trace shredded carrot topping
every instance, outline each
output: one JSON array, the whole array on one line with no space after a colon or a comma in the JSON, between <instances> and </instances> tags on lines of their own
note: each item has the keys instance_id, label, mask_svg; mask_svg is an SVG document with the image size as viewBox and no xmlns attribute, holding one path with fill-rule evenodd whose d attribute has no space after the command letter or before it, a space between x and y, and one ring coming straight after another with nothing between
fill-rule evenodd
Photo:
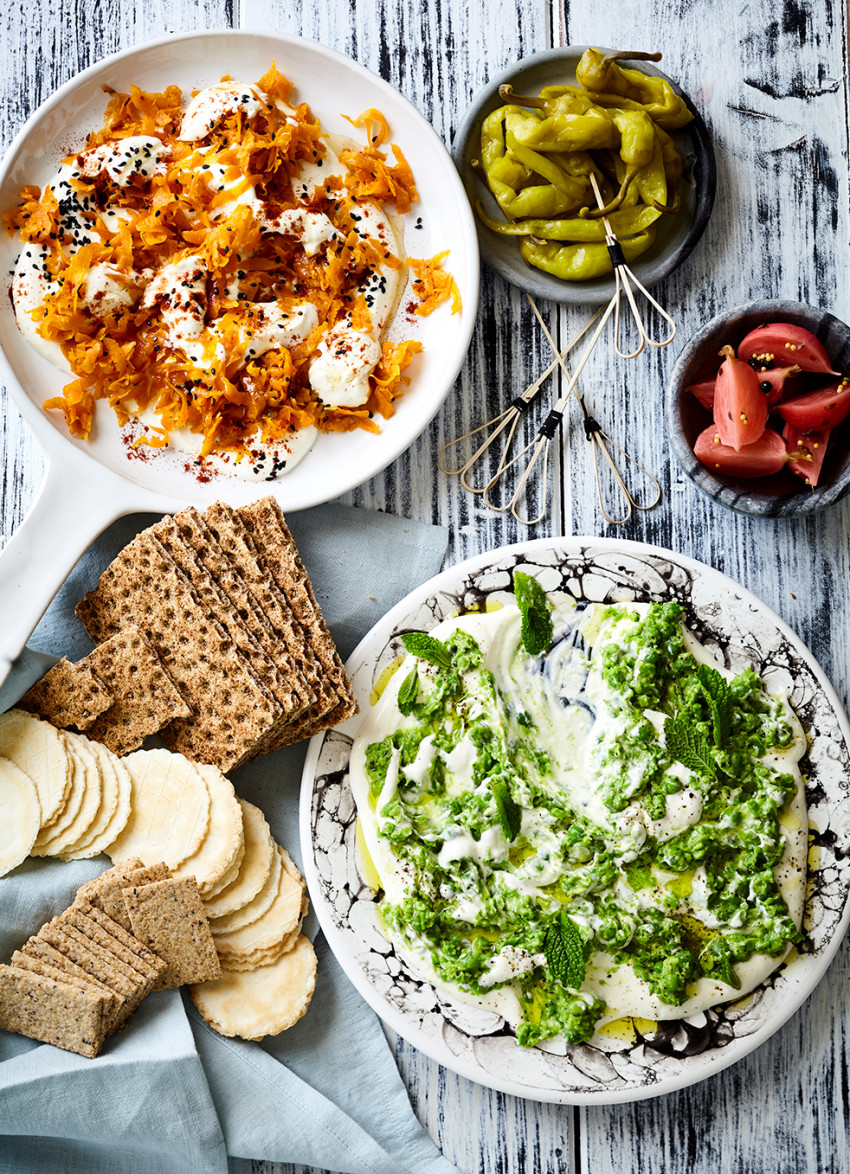
<instances>
[{"instance_id":1,"label":"shredded carrot topping","mask_svg":"<svg viewBox=\"0 0 850 1174\"><path fill-rule=\"evenodd\" d=\"M403 373L421 347L420 342L382 343L380 358L369 375L367 401L355 407L328 407L309 384L309 370L332 326L345 320L358 332L377 330L371 283L403 267L396 250L360 227L358 205L370 200L406 213L417 198L413 175L400 149L392 145L393 163L381 149L390 130L379 110L367 109L352 124L366 129L367 146L339 152L346 176L316 175L328 155L320 126L306 105L291 106L292 85L273 65L245 97L258 100L259 112L247 116L249 104L226 111L200 140L180 140L184 99L176 86L154 94L132 86L129 93L110 92L103 128L90 135L83 151L65 161L74 168L69 183L83 211L85 233L73 235L54 190L24 187L19 205L4 216L7 230L38 249L46 280L43 302L29 312L41 337L58 343L75 377L45 408L62 410L72 435L87 437L98 400L107 400L122 424L151 408L161 420L136 442L163 448L174 429L187 429L203 437L202 455L224 450L239 454L312 425L323 431L379 430L373 416L390 417L408 379ZM92 173L85 160L91 152L137 135L162 143L162 164L119 182L105 164ZM426 314L451 296L453 313L461 309L457 288L440 255L428 261L411 261L418 314ZM308 230L274 227L292 212L332 226L315 248L309 244ZM304 331L277 343L273 332L302 315ZM181 277L160 289L156 283L163 270ZM310 190L299 180L302 163L311 167ZM304 305L314 306L318 320L304 317Z\"/></svg>"},{"instance_id":2,"label":"shredded carrot topping","mask_svg":"<svg viewBox=\"0 0 850 1174\"><path fill-rule=\"evenodd\" d=\"M447 250L427 259L407 258L407 264L416 276L411 288L419 303L414 312L420 316L427 316L443 303L451 298L452 314L460 312L462 308L460 294L455 281L451 274L443 269L443 261L449 255Z\"/></svg>"}]
</instances>

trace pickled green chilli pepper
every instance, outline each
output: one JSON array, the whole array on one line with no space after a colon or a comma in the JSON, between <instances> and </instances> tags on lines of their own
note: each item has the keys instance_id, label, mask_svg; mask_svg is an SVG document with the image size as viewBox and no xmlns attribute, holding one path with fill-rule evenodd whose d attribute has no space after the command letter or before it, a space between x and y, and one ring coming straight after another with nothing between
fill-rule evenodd
<instances>
[{"instance_id":1,"label":"pickled green chilli pepper","mask_svg":"<svg viewBox=\"0 0 850 1174\"><path fill-rule=\"evenodd\" d=\"M617 237L628 262L650 248L655 238L655 223L663 214L674 214L681 205L677 189L685 164L668 132L690 123L694 115L667 81L618 64L621 58L658 60L661 55L636 52L604 54L595 48L584 52L576 72L579 85L546 86L538 95L515 94L509 85L499 88L505 104L488 115L482 126L480 160L473 160L506 219L492 218L477 201L475 210L488 229L501 235L519 237L521 254L528 264L569 281L589 280L612 270L612 264L605 242L605 220ZM601 197L596 203L589 177L593 176Z\"/></svg>"}]
</instances>

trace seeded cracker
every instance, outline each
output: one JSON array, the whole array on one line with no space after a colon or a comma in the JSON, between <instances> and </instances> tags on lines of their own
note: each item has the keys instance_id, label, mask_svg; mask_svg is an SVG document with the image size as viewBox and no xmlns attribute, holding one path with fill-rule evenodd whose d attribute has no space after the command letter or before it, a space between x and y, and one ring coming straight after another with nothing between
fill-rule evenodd
<instances>
[{"instance_id":1,"label":"seeded cracker","mask_svg":"<svg viewBox=\"0 0 850 1174\"><path fill-rule=\"evenodd\" d=\"M73 964L65 965L55 965L39 957L30 956L18 950L13 953L10 964L19 969L32 971L45 977L83 989L98 992L104 1000L104 1009L107 1022L106 1033L110 1032L119 1010L124 1001L121 997L107 987L93 979L78 968L70 969Z\"/></svg>"},{"instance_id":2,"label":"seeded cracker","mask_svg":"<svg viewBox=\"0 0 850 1174\"><path fill-rule=\"evenodd\" d=\"M107 687L84 662L74 664L63 658L17 703L19 708L49 722L57 728L73 727L79 730L87 730L99 715L113 704L113 696Z\"/></svg>"},{"instance_id":3,"label":"seeded cracker","mask_svg":"<svg viewBox=\"0 0 850 1174\"><path fill-rule=\"evenodd\" d=\"M161 862L149 867L127 868L125 862L103 874L104 878L112 873L116 874L110 881L91 893L88 898L93 906L102 911L125 930L131 933L131 927L123 896L123 889L129 886L146 884L158 880L167 879L170 874L168 866ZM84 887L77 893L77 900L85 899Z\"/></svg>"},{"instance_id":4,"label":"seeded cracker","mask_svg":"<svg viewBox=\"0 0 850 1174\"><path fill-rule=\"evenodd\" d=\"M92 941L111 953L127 966L138 972L143 979L149 979L155 984L161 980L166 968L162 959L105 914L87 902L78 902L60 914L59 921L68 926L73 926Z\"/></svg>"},{"instance_id":5,"label":"seeded cracker","mask_svg":"<svg viewBox=\"0 0 850 1174\"><path fill-rule=\"evenodd\" d=\"M147 736L157 732L175 718L189 718L192 712L164 667L155 649L137 626L131 625L100 645L80 664L87 665L107 684L115 699L111 707L99 716L89 729L89 737L101 743L117 755L127 754L141 746Z\"/></svg>"},{"instance_id":6,"label":"seeded cracker","mask_svg":"<svg viewBox=\"0 0 850 1174\"><path fill-rule=\"evenodd\" d=\"M193 717L175 719L161 734L171 748L203 762L211 762L226 773L249 758L263 736L279 718L281 709L259 681L218 624L204 614L187 579L149 531L131 541L101 576L96 590L87 594L76 610L91 638L100 643L135 622L152 642L187 703L196 711Z\"/></svg>"},{"instance_id":7,"label":"seeded cracker","mask_svg":"<svg viewBox=\"0 0 850 1174\"><path fill-rule=\"evenodd\" d=\"M82 885L77 891L77 899L86 899L93 903L96 896L111 885L122 880L126 881L126 877L133 871L143 867L141 859L131 857L120 861L96 877Z\"/></svg>"},{"instance_id":8,"label":"seeded cracker","mask_svg":"<svg viewBox=\"0 0 850 1174\"><path fill-rule=\"evenodd\" d=\"M303 737L340 723L357 712L357 706L350 683L325 622L302 561L278 503L271 497L266 497L239 509L236 514L249 531L266 567L306 635L327 679L332 685L337 697L336 707L321 718L322 722Z\"/></svg>"},{"instance_id":9,"label":"seeded cracker","mask_svg":"<svg viewBox=\"0 0 850 1174\"><path fill-rule=\"evenodd\" d=\"M39 936L33 936L13 956L13 964L19 964L16 960L20 955L36 961L41 961L63 971L79 985L80 982L90 985L102 993L113 995L115 1004L114 1020L109 1029L114 1030L127 1017L127 1001L123 994L103 982Z\"/></svg>"},{"instance_id":10,"label":"seeded cracker","mask_svg":"<svg viewBox=\"0 0 850 1174\"><path fill-rule=\"evenodd\" d=\"M104 1042L108 1013L104 997L98 993L11 966L0 965L0 1027L87 1057L97 1056Z\"/></svg>"},{"instance_id":11,"label":"seeded cracker","mask_svg":"<svg viewBox=\"0 0 850 1174\"><path fill-rule=\"evenodd\" d=\"M190 996L204 1018L216 1031L227 1036L255 1040L277 1034L293 1025L305 1013L315 987L316 957L311 941L302 935L290 950L273 963L250 971L234 971L223 968L220 980L191 987Z\"/></svg>"},{"instance_id":12,"label":"seeded cracker","mask_svg":"<svg viewBox=\"0 0 850 1174\"><path fill-rule=\"evenodd\" d=\"M159 982L161 987L173 987L187 983L200 982L219 977L220 966L202 902L193 877L172 879L124 890L124 896L134 935L153 949L166 961L168 969Z\"/></svg>"},{"instance_id":13,"label":"seeded cracker","mask_svg":"<svg viewBox=\"0 0 850 1174\"><path fill-rule=\"evenodd\" d=\"M106 949L73 926L57 917L41 927L37 936L46 941L112 989L125 996L128 1001L128 1013L132 1012L153 988L154 979L143 976L138 970L124 962L111 950Z\"/></svg>"}]
</instances>

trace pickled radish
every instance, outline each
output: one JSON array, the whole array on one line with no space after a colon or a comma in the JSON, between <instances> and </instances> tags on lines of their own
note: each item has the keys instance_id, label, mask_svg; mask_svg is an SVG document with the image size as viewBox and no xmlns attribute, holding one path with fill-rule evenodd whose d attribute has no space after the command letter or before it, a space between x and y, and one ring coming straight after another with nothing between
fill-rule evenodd
<instances>
[{"instance_id":1,"label":"pickled radish","mask_svg":"<svg viewBox=\"0 0 850 1174\"><path fill-rule=\"evenodd\" d=\"M800 432L790 424L786 424L783 434L790 458L788 462L789 469L813 487L817 485L826 453L830 430Z\"/></svg>"},{"instance_id":2,"label":"pickled radish","mask_svg":"<svg viewBox=\"0 0 850 1174\"><path fill-rule=\"evenodd\" d=\"M724 356L716 381L713 408L714 421L722 444L737 451L756 442L765 430L768 418L768 408L767 397L761 389L758 375L750 365L737 358L732 346L726 346L719 353Z\"/></svg>"},{"instance_id":3,"label":"pickled radish","mask_svg":"<svg viewBox=\"0 0 850 1174\"><path fill-rule=\"evenodd\" d=\"M824 347L813 333L802 327L790 323L776 322L760 326L746 335L737 348L738 358L749 364L753 359L765 367L781 367L793 362L803 371L836 374L832 369L831 361Z\"/></svg>"},{"instance_id":4,"label":"pickled radish","mask_svg":"<svg viewBox=\"0 0 850 1174\"><path fill-rule=\"evenodd\" d=\"M801 431L830 429L836 426L850 414L850 378L846 377L840 381L785 401L777 409L786 422Z\"/></svg>"},{"instance_id":5,"label":"pickled radish","mask_svg":"<svg viewBox=\"0 0 850 1174\"><path fill-rule=\"evenodd\" d=\"M738 449L723 444L717 427L712 425L698 436L694 446L694 456L712 472L727 476L748 479L770 476L781 471L789 459L785 442L779 434L772 429L765 429L759 439L753 443Z\"/></svg>"}]
</instances>

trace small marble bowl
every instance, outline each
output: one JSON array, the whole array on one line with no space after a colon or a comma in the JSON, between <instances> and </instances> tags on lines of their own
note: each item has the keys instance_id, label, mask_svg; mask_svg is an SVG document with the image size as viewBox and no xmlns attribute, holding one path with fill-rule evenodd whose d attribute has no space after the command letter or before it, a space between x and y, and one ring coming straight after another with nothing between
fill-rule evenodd
<instances>
[{"instance_id":1,"label":"small marble bowl","mask_svg":"<svg viewBox=\"0 0 850 1174\"><path fill-rule=\"evenodd\" d=\"M704 121L680 87L651 62L640 61L633 64L647 74L667 79L696 115L691 123L671 134L686 165L679 189L683 207L674 215L662 217L657 226L657 236L651 248L629 266L647 289L662 279L687 259L705 230L714 203L716 184L716 165L711 139ZM521 59L491 79L475 97L455 135L451 152L473 209L478 199L493 218L504 218L485 181L471 166L481 152L481 127L488 114L506 103L499 95L499 86L510 83L516 93L538 93L543 87L559 84L576 84L576 69L587 45L555 47ZM579 282L565 281L527 265L520 255L518 238L497 234L485 226L476 215L480 252L488 266L509 282L533 296L562 304L603 304L611 299L615 288L613 275Z\"/></svg>"},{"instance_id":2,"label":"small marble bowl","mask_svg":"<svg viewBox=\"0 0 850 1174\"><path fill-rule=\"evenodd\" d=\"M686 388L716 374L721 362L719 351L726 343L736 347L746 334L759 325L771 322L789 322L812 331L823 344L837 372L850 372L850 327L829 313L802 303L783 300L767 300L738 306L715 317L693 336L679 355L669 378L666 394L665 416L671 448L685 473L699 489L721 505L741 513L765 517L793 517L814 513L838 502L850 492L850 419L844 422L833 431L817 487L812 489L790 471L749 481L721 476L708 469L695 458L692 448L700 432L711 424L711 415Z\"/></svg>"}]
</instances>

